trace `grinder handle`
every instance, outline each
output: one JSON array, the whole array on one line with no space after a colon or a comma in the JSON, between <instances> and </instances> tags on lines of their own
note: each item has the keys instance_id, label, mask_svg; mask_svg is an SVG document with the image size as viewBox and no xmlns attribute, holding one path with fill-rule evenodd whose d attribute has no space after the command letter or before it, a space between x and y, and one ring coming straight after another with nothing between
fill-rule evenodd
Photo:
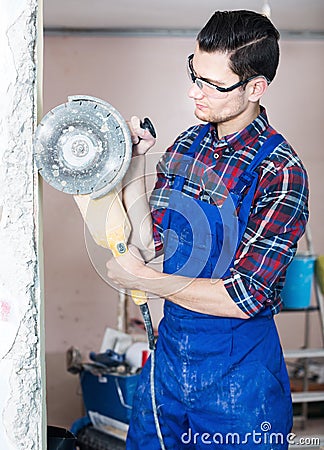
<instances>
[{"instance_id":1,"label":"grinder handle","mask_svg":"<svg viewBox=\"0 0 324 450\"><path fill-rule=\"evenodd\" d=\"M141 128L145 129L149 129L148 130L153 137L156 138L156 132L153 124L149 118L147 117L144 118L144 119L140 121L140 124Z\"/></svg>"},{"instance_id":2,"label":"grinder handle","mask_svg":"<svg viewBox=\"0 0 324 450\"><path fill-rule=\"evenodd\" d=\"M145 327L147 332L149 347L151 350L155 350L155 342L154 331L150 313L148 305L148 300L147 295L145 292L138 290L132 290L130 291L132 299L136 305L140 307L144 322ZM107 236L108 240L108 245L112 252L114 257L120 256L128 251L127 245L121 234L117 233L112 233Z\"/></svg>"},{"instance_id":3,"label":"grinder handle","mask_svg":"<svg viewBox=\"0 0 324 450\"><path fill-rule=\"evenodd\" d=\"M121 227L120 229L114 230L107 233L107 237L108 245L113 254L114 257L118 257L124 254L128 251L128 248L124 238L124 231ZM135 304L139 306L147 303L147 295L145 292L138 290L131 290L131 297Z\"/></svg>"},{"instance_id":4,"label":"grinder handle","mask_svg":"<svg viewBox=\"0 0 324 450\"><path fill-rule=\"evenodd\" d=\"M138 290L130 290L132 299L136 305L140 306L146 304L148 300L147 295L145 292Z\"/></svg>"},{"instance_id":5,"label":"grinder handle","mask_svg":"<svg viewBox=\"0 0 324 450\"><path fill-rule=\"evenodd\" d=\"M122 223L121 226L114 229L107 229L107 238L108 246L112 252L112 253L116 259L119 256L124 255L128 250L127 244L125 240L125 236L124 229ZM146 293L132 288L131 293L132 299L135 304L139 306L147 303L147 297ZM122 206L119 197L117 197L117 203L122 209Z\"/></svg>"}]
</instances>

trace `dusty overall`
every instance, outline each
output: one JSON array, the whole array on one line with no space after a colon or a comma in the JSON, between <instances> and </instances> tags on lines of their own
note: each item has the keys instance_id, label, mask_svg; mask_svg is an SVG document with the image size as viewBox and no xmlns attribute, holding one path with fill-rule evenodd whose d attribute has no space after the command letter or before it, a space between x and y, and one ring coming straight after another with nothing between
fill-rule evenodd
<instances>
[{"instance_id":1,"label":"dusty overall","mask_svg":"<svg viewBox=\"0 0 324 450\"><path fill-rule=\"evenodd\" d=\"M165 300L164 316L160 324L156 353L155 382L159 419L166 449L250 449L282 450L288 448L287 437L292 425L292 408L288 378L279 340L271 311L267 308L256 316L246 320L213 316L190 311ZM269 138L263 145L221 208L182 194L186 171L201 141L209 129L209 124L203 127L191 147L183 158L173 186L169 206L164 218L165 240L164 272L191 277L217 278L227 273L233 262L233 256L245 230L257 180L255 169L260 163L283 139L279 134ZM149 359L144 368L134 400L134 407L126 449L155 450L160 449L153 418L149 379L150 365ZM238 220L232 212L240 204Z\"/></svg>"}]
</instances>

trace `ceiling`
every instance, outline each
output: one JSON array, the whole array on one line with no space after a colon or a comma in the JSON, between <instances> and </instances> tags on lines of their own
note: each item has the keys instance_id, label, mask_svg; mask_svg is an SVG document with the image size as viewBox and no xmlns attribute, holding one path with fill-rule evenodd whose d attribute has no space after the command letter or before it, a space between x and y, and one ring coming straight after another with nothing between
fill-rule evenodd
<instances>
[{"instance_id":1,"label":"ceiling","mask_svg":"<svg viewBox=\"0 0 324 450\"><path fill-rule=\"evenodd\" d=\"M195 31L201 28L215 10L244 9L249 9L261 12L265 0L116 0L44 0L44 25L46 31L74 31L86 30L96 32L149 32L186 32ZM271 19L279 30L289 32L319 34L324 33L324 0L268 0L271 10Z\"/></svg>"}]
</instances>

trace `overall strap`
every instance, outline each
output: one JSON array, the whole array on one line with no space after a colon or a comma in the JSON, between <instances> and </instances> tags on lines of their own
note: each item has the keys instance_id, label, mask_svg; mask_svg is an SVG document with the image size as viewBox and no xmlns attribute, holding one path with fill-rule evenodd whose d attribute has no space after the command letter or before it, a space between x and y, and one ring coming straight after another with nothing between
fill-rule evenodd
<instances>
[{"instance_id":1,"label":"overall strap","mask_svg":"<svg viewBox=\"0 0 324 450\"><path fill-rule=\"evenodd\" d=\"M257 167L258 167L261 162L268 156L272 153L272 151L284 141L284 137L280 134L275 134L266 139L266 140L262 145L247 169L248 172L252 172Z\"/></svg>"},{"instance_id":2,"label":"overall strap","mask_svg":"<svg viewBox=\"0 0 324 450\"><path fill-rule=\"evenodd\" d=\"M212 124L208 123L202 127L199 132L197 136L193 142L190 147L186 152L185 154L192 157L194 156L196 152L199 148L201 142L206 135L210 129L211 125Z\"/></svg>"},{"instance_id":3,"label":"overall strap","mask_svg":"<svg viewBox=\"0 0 324 450\"><path fill-rule=\"evenodd\" d=\"M192 159L199 148L202 141L208 132L210 128L210 122L201 128L197 136L191 145L186 152L182 157L177 168L177 173L174 180L173 189L180 191L182 190L188 172L188 168L192 165Z\"/></svg>"},{"instance_id":4,"label":"overall strap","mask_svg":"<svg viewBox=\"0 0 324 450\"><path fill-rule=\"evenodd\" d=\"M267 139L262 145L246 171L242 173L237 184L231 192L231 197L236 205L237 206L240 204L238 215L240 226L238 245L240 244L247 226L250 210L256 190L258 178L258 174L255 170L266 157L271 154L274 149L284 141L283 135L275 134ZM247 193L243 192L248 188Z\"/></svg>"},{"instance_id":5,"label":"overall strap","mask_svg":"<svg viewBox=\"0 0 324 450\"><path fill-rule=\"evenodd\" d=\"M239 177L239 179L235 187L230 191L235 195L241 197L246 188L252 185L253 182L257 175L255 170L264 159L271 154L274 149L284 141L284 137L279 134L275 134L270 137L264 142L248 167Z\"/></svg>"}]
</instances>

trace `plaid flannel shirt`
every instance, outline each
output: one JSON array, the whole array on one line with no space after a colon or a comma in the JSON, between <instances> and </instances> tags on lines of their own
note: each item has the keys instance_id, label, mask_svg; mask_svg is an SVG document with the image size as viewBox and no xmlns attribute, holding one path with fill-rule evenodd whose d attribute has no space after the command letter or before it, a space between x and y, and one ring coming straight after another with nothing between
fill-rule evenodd
<instances>
[{"instance_id":1,"label":"plaid flannel shirt","mask_svg":"<svg viewBox=\"0 0 324 450\"><path fill-rule=\"evenodd\" d=\"M230 275L222 278L226 289L233 300L248 316L253 316L266 307L270 307L274 315L280 311L282 302L280 296L284 282L286 269L295 254L298 240L304 232L308 216L308 185L307 174L298 156L286 141L272 152L258 167L258 184L251 208L247 227L236 253L234 264ZM241 173L245 170L266 138L277 132L269 125L265 109L263 107L259 116L242 131L217 139L217 129L213 126L202 142L193 162L190 173L183 188L184 193L195 198L221 207L227 191L235 186ZM161 224L165 212L175 176L180 155L186 152L198 134L202 125L196 125L181 134L160 160L157 166L157 182L151 195L150 202L153 221L153 230L156 249L160 251L163 246L163 232Z\"/></svg>"}]
</instances>

